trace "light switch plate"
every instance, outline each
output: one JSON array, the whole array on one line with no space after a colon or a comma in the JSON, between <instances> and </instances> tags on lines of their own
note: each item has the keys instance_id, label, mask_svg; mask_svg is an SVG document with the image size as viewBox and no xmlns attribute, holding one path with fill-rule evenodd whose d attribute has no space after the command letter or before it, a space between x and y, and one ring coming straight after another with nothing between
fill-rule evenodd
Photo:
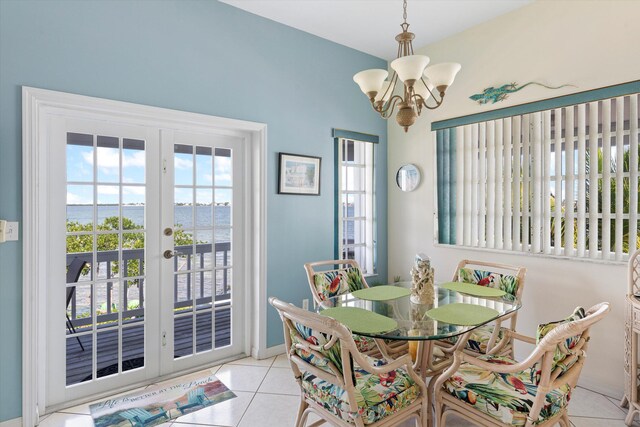
<instances>
[{"instance_id":1,"label":"light switch plate","mask_svg":"<svg viewBox=\"0 0 640 427\"><path fill-rule=\"evenodd\" d=\"M19 238L19 223L17 222L7 222L6 224L5 231L4 236L5 234L5 241L17 241Z\"/></svg>"},{"instance_id":2,"label":"light switch plate","mask_svg":"<svg viewBox=\"0 0 640 427\"><path fill-rule=\"evenodd\" d=\"M0 220L0 243L8 241L18 241L18 222L9 222L5 220Z\"/></svg>"}]
</instances>

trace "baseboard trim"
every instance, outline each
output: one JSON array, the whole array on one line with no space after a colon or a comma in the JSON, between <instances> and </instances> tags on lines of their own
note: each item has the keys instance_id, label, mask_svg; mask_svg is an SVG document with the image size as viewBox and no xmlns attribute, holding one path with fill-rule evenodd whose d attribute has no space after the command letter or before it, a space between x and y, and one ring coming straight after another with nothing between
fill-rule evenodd
<instances>
[{"instance_id":1,"label":"baseboard trim","mask_svg":"<svg viewBox=\"0 0 640 427\"><path fill-rule=\"evenodd\" d=\"M20 417L18 418L17 418L0 422L0 427L22 427L22 418Z\"/></svg>"},{"instance_id":2,"label":"baseboard trim","mask_svg":"<svg viewBox=\"0 0 640 427\"><path fill-rule=\"evenodd\" d=\"M285 344L275 346L267 348L262 352L255 348L252 349L252 357L258 360L276 356L285 353ZM0 426L1 427L5 426Z\"/></svg>"}]
</instances>

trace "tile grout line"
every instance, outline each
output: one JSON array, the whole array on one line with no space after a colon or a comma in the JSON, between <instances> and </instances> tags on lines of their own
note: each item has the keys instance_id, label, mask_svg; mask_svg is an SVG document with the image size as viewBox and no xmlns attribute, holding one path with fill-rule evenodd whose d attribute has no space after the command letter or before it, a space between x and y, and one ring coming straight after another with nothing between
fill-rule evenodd
<instances>
[{"instance_id":1,"label":"tile grout line","mask_svg":"<svg viewBox=\"0 0 640 427\"><path fill-rule=\"evenodd\" d=\"M239 420L236 426L240 425L255 398L258 393L258 391L266 378L271 368L271 366L275 360L275 356L274 359L268 369L267 372L258 386L252 397L250 401Z\"/></svg>"},{"instance_id":2,"label":"tile grout line","mask_svg":"<svg viewBox=\"0 0 640 427\"><path fill-rule=\"evenodd\" d=\"M236 427L240 425L251 405L257 394L257 392L255 392L251 398L246 408L243 412L242 415L235 426Z\"/></svg>"},{"instance_id":3,"label":"tile grout line","mask_svg":"<svg viewBox=\"0 0 640 427\"><path fill-rule=\"evenodd\" d=\"M290 394L284 393L266 392L259 392L258 394L272 395L279 396L295 396L300 397L300 394Z\"/></svg>"},{"instance_id":4,"label":"tile grout line","mask_svg":"<svg viewBox=\"0 0 640 427\"><path fill-rule=\"evenodd\" d=\"M620 418L599 417L588 416L574 415L576 414L572 415L569 415L569 417L582 418L600 419L603 420L615 421L624 420L624 417Z\"/></svg>"},{"instance_id":5,"label":"tile grout line","mask_svg":"<svg viewBox=\"0 0 640 427\"><path fill-rule=\"evenodd\" d=\"M264 382L268 374L271 369L271 365L265 375L258 386L247 407L240 418L236 426L239 426L244 418L251 405L258 393L258 391ZM274 360L275 362L275 357ZM273 365L273 360L272 363Z\"/></svg>"},{"instance_id":6,"label":"tile grout line","mask_svg":"<svg viewBox=\"0 0 640 427\"><path fill-rule=\"evenodd\" d=\"M615 402L614 402L614 398L606 395L604 395L607 400L608 400L620 410L626 416L628 413L628 409L625 409L619 405L620 404L616 402L619 401L619 399L615 399L617 401Z\"/></svg>"},{"instance_id":7,"label":"tile grout line","mask_svg":"<svg viewBox=\"0 0 640 427\"><path fill-rule=\"evenodd\" d=\"M607 398L613 399L616 400L621 400L617 398L600 392L598 392L596 391L583 386L578 386L578 388L583 388L581 389L587 390L593 393L598 394ZM618 406L617 404L616 406Z\"/></svg>"}]
</instances>

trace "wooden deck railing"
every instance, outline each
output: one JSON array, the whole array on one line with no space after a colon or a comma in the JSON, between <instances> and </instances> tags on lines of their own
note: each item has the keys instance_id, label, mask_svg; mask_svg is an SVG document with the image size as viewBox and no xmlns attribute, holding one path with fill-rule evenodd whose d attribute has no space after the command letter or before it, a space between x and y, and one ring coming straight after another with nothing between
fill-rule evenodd
<instances>
[{"instance_id":1,"label":"wooden deck railing","mask_svg":"<svg viewBox=\"0 0 640 427\"><path fill-rule=\"evenodd\" d=\"M118 262L118 251L97 251L97 265L106 264L105 276L99 279L103 284L106 280L107 287L105 312L96 316L96 323L112 322L118 319L118 311L113 309L111 292L114 282L108 280L113 278L119 280L128 276L129 261L138 261L138 266L142 266L145 258L145 249L122 249L122 266ZM201 271L194 274L200 275L199 285L192 290L191 274L186 275L186 295L180 297L181 301L174 303L174 309L182 309L196 305L208 304L212 303L212 296L206 296L205 272ZM212 244L195 244L195 256L192 257L194 250L192 245L175 246L175 252L186 256L186 270L193 269L192 262L196 263L196 269L205 269L205 255L212 254ZM75 291L67 308L72 325L76 328L81 328L92 324L93 310L96 310L93 292L90 297L89 316L83 313L78 318L78 293ZM128 291L123 290L122 312L123 320L138 317L144 315L144 279L134 277L130 280L136 280L139 287L137 307L129 309ZM218 281L213 271L211 295L215 295L215 301L229 300L231 291L227 273ZM215 251L210 263L226 266L228 262L230 249L230 242L215 243ZM74 258L79 258L86 261L89 266L93 263L93 252L67 254L67 265L70 265ZM174 302L179 300L179 277L174 275ZM174 271L178 271L178 265L180 257L174 257ZM88 272L91 281L96 269L92 268ZM120 270L122 275L113 271ZM116 269L114 264L118 264ZM77 282L81 285L82 281Z\"/></svg>"}]
</instances>

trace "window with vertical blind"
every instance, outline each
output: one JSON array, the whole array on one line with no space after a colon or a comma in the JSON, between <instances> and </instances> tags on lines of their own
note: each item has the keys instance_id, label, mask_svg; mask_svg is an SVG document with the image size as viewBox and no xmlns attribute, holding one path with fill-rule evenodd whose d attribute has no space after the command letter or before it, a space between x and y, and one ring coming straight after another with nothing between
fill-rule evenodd
<instances>
[{"instance_id":1,"label":"window with vertical blind","mask_svg":"<svg viewBox=\"0 0 640 427\"><path fill-rule=\"evenodd\" d=\"M376 274L374 225L375 221L374 198L375 194L374 179L374 150L375 146L373 142L337 137L336 141L337 145L337 202L338 208L337 213L338 257L342 259L353 259L357 261L365 275Z\"/></svg>"},{"instance_id":2,"label":"window with vertical blind","mask_svg":"<svg viewBox=\"0 0 640 427\"><path fill-rule=\"evenodd\" d=\"M640 244L638 221L639 158L638 149L639 139L638 86L635 82L635 93L567 105L558 102L558 107L478 121L469 116L464 124L437 129L438 239L440 243L476 248L493 249L579 258L624 261Z\"/></svg>"}]
</instances>

